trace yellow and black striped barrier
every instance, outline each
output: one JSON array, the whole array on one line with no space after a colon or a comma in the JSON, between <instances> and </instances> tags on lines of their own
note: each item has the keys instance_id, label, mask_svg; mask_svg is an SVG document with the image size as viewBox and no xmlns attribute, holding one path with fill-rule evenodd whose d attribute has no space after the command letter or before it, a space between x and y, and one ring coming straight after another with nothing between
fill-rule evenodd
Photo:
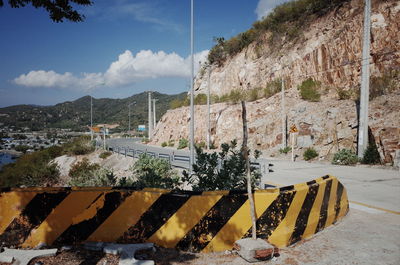
<instances>
[{"instance_id":1,"label":"yellow and black striped barrier","mask_svg":"<svg viewBox=\"0 0 400 265\"><path fill-rule=\"evenodd\" d=\"M249 204L246 192L236 191L192 192L178 192L154 189L136 190L109 188L19 188L0 191L0 243L6 246L29 248L42 244L56 246L92 241L127 243L152 242L164 247L175 248L186 251L201 252L219 251L231 249L236 240L250 235L251 225ZM345 216L349 209L346 189L335 177L327 176L306 183L280 188L256 191L254 196L257 219L257 235L278 247L288 246L302 239L309 237Z\"/></svg>"}]
</instances>

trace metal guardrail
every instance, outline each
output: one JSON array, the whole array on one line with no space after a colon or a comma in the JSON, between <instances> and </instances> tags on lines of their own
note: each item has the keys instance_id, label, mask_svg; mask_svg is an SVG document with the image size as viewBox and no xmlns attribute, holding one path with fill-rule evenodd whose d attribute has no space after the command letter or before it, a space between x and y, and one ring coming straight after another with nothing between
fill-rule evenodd
<instances>
[{"instance_id":1,"label":"metal guardrail","mask_svg":"<svg viewBox=\"0 0 400 265\"><path fill-rule=\"evenodd\" d=\"M190 156L189 151L179 150L174 149L166 147L151 146L139 143L131 140L131 139L118 138L116 139L107 139L107 144L108 150L131 157L138 158L140 154L145 153L155 158L160 158L168 160L170 162L171 166L186 169L190 169ZM273 171L269 168L273 165L263 159L251 160L251 166L256 168L260 170L262 176L267 176L265 175Z\"/></svg>"}]
</instances>

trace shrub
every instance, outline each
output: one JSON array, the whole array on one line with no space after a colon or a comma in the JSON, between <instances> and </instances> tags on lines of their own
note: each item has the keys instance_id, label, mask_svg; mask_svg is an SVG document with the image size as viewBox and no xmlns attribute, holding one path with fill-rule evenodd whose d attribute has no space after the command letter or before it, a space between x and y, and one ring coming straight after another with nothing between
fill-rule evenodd
<instances>
[{"instance_id":1,"label":"shrub","mask_svg":"<svg viewBox=\"0 0 400 265\"><path fill-rule=\"evenodd\" d=\"M268 98L272 96L281 91L282 87L281 82L282 82L281 79L274 79L273 81L269 82L266 86L264 90L264 97Z\"/></svg>"},{"instance_id":2,"label":"shrub","mask_svg":"<svg viewBox=\"0 0 400 265\"><path fill-rule=\"evenodd\" d=\"M174 147L175 143L175 141L173 140L169 140L168 143L169 148L170 147Z\"/></svg>"},{"instance_id":3,"label":"shrub","mask_svg":"<svg viewBox=\"0 0 400 265\"><path fill-rule=\"evenodd\" d=\"M205 149L204 148L206 147L206 143L203 141L199 142L201 143L196 143L196 147L199 148Z\"/></svg>"},{"instance_id":4,"label":"shrub","mask_svg":"<svg viewBox=\"0 0 400 265\"><path fill-rule=\"evenodd\" d=\"M339 100L346 100L351 99L352 93L349 91L347 91L341 88L337 88L336 91L338 95Z\"/></svg>"},{"instance_id":5,"label":"shrub","mask_svg":"<svg viewBox=\"0 0 400 265\"><path fill-rule=\"evenodd\" d=\"M179 140L179 141L177 149L183 149L189 146L187 145L189 144L187 139L182 138L180 139Z\"/></svg>"},{"instance_id":6,"label":"shrub","mask_svg":"<svg viewBox=\"0 0 400 265\"><path fill-rule=\"evenodd\" d=\"M5 165L0 172L0 186L7 187L12 187L24 185L25 186L51 186L58 183L60 173L57 164L49 162L55 157L54 155L58 152L52 152L59 147L54 147L21 156L15 163Z\"/></svg>"},{"instance_id":7,"label":"shrub","mask_svg":"<svg viewBox=\"0 0 400 265\"><path fill-rule=\"evenodd\" d=\"M140 188L150 187L153 188L176 189L180 184L180 179L177 175L175 171L171 170L170 164L167 160L160 158L154 158L146 154L141 154L137 162L133 165L132 170L134 174L138 179L132 183L133 187ZM125 178L120 184L122 185L129 182Z\"/></svg>"},{"instance_id":8,"label":"shrub","mask_svg":"<svg viewBox=\"0 0 400 265\"><path fill-rule=\"evenodd\" d=\"M167 142L162 142L161 145L161 147L165 147L168 146Z\"/></svg>"},{"instance_id":9,"label":"shrub","mask_svg":"<svg viewBox=\"0 0 400 265\"><path fill-rule=\"evenodd\" d=\"M393 71L388 72L383 74L383 75L378 77L376 76L371 77L370 82L369 99L371 100L379 96L387 94L392 92L395 91L400 78L400 71L393 70Z\"/></svg>"},{"instance_id":10,"label":"shrub","mask_svg":"<svg viewBox=\"0 0 400 265\"><path fill-rule=\"evenodd\" d=\"M30 147L26 145L19 145L15 147L15 149L16 151L26 153L27 150L31 148Z\"/></svg>"},{"instance_id":11,"label":"shrub","mask_svg":"<svg viewBox=\"0 0 400 265\"><path fill-rule=\"evenodd\" d=\"M343 149L334 154L334 156L332 162L332 164L339 165L353 165L357 163L358 162L358 158L356 154L352 151L348 149Z\"/></svg>"},{"instance_id":12,"label":"shrub","mask_svg":"<svg viewBox=\"0 0 400 265\"><path fill-rule=\"evenodd\" d=\"M375 144L369 144L367 148L364 152L363 156L362 163L367 164L381 164L380 155Z\"/></svg>"},{"instance_id":13,"label":"shrub","mask_svg":"<svg viewBox=\"0 0 400 265\"><path fill-rule=\"evenodd\" d=\"M69 183L69 185L74 186L87 186L87 182L88 184L95 176L95 172L99 170L101 168L99 164L95 163L90 163L88 159L84 158L83 160L72 165L72 166L69 172L69 175L71 179Z\"/></svg>"},{"instance_id":14,"label":"shrub","mask_svg":"<svg viewBox=\"0 0 400 265\"><path fill-rule=\"evenodd\" d=\"M99 158L105 159L113 154L111 153L113 152L105 151L107 152L102 152L99 156Z\"/></svg>"},{"instance_id":15,"label":"shrub","mask_svg":"<svg viewBox=\"0 0 400 265\"><path fill-rule=\"evenodd\" d=\"M70 155L83 155L88 154L94 151L95 149L94 145L92 143L88 137L82 136L76 138L65 144L64 148L66 153Z\"/></svg>"},{"instance_id":16,"label":"shrub","mask_svg":"<svg viewBox=\"0 0 400 265\"><path fill-rule=\"evenodd\" d=\"M282 148L279 149L279 153L284 154L286 154L291 151L291 147L287 146L288 147Z\"/></svg>"},{"instance_id":17,"label":"shrub","mask_svg":"<svg viewBox=\"0 0 400 265\"><path fill-rule=\"evenodd\" d=\"M86 158L83 160L73 165L69 173L71 180L69 181L69 185L74 186L83 186L94 187L109 186L113 186L117 185L117 180L112 170L100 167L100 165L95 163L91 164Z\"/></svg>"},{"instance_id":18,"label":"shrub","mask_svg":"<svg viewBox=\"0 0 400 265\"><path fill-rule=\"evenodd\" d=\"M193 164L193 171L191 175L185 171L183 173L184 177L183 179L192 185L193 189L197 191L210 190L246 190L246 178L245 174L246 166L246 162L242 152L236 148L237 142L233 141L229 144L222 144L221 147L222 151L218 153L206 153L200 148L196 148L197 159L195 164ZM252 184L253 188L259 182L261 175L258 169L251 166ZM256 156L260 155L257 151Z\"/></svg>"},{"instance_id":19,"label":"shrub","mask_svg":"<svg viewBox=\"0 0 400 265\"><path fill-rule=\"evenodd\" d=\"M303 154L303 156L304 160L308 161L318 156L318 153L314 148L310 147L312 148L307 148Z\"/></svg>"},{"instance_id":20,"label":"shrub","mask_svg":"<svg viewBox=\"0 0 400 265\"><path fill-rule=\"evenodd\" d=\"M200 95L199 93L196 97L195 95L194 102L194 104L197 105L203 105L207 104L207 95L202 93Z\"/></svg>"},{"instance_id":21,"label":"shrub","mask_svg":"<svg viewBox=\"0 0 400 265\"><path fill-rule=\"evenodd\" d=\"M301 85L297 86L300 91L301 98L308 101L316 102L320 100L320 94L318 91L318 90L320 87L320 82L316 81L315 82L312 78L308 78L308 79L302 82Z\"/></svg>"}]
</instances>

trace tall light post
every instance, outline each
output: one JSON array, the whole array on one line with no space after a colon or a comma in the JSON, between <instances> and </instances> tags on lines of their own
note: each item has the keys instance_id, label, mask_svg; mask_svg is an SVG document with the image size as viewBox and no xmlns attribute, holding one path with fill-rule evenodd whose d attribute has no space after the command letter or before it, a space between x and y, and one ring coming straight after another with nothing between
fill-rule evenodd
<instances>
[{"instance_id":1,"label":"tall light post","mask_svg":"<svg viewBox=\"0 0 400 265\"><path fill-rule=\"evenodd\" d=\"M149 91L148 94L148 137L150 141L152 137L152 124L153 126L152 117L152 103L151 105L152 101L151 94L153 92Z\"/></svg>"},{"instance_id":2,"label":"tall light post","mask_svg":"<svg viewBox=\"0 0 400 265\"><path fill-rule=\"evenodd\" d=\"M91 126L90 130L91 128L91 141L93 141L93 118L92 120L93 112L93 105L92 98L94 98L90 95L91 102L90 105L90 111L91 115L90 120Z\"/></svg>"},{"instance_id":3,"label":"tall light post","mask_svg":"<svg viewBox=\"0 0 400 265\"><path fill-rule=\"evenodd\" d=\"M157 126L156 115L156 101L158 101L158 99L152 99L153 105L153 128L155 132L156 124Z\"/></svg>"},{"instance_id":4,"label":"tall light post","mask_svg":"<svg viewBox=\"0 0 400 265\"><path fill-rule=\"evenodd\" d=\"M284 79L282 76L281 85L281 102L282 120L282 149L286 148L287 146L287 138L286 125L286 121L285 104L285 94L284 89L285 91L284 84Z\"/></svg>"},{"instance_id":5,"label":"tall light post","mask_svg":"<svg viewBox=\"0 0 400 265\"><path fill-rule=\"evenodd\" d=\"M191 86L190 101L190 172L192 172L192 166L194 162L194 83L193 85L194 79L194 31L193 33L194 19L193 21L194 11L193 0L191 0L191 78L190 82Z\"/></svg>"},{"instance_id":6,"label":"tall light post","mask_svg":"<svg viewBox=\"0 0 400 265\"><path fill-rule=\"evenodd\" d=\"M131 130L131 117L130 119L131 115L131 105L137 104L136 103L136 101L129 103L128 106L128 111L129 109L128 114L128 120L129 118L128 127L128 134Z\"/></svg>"}]
</instances>

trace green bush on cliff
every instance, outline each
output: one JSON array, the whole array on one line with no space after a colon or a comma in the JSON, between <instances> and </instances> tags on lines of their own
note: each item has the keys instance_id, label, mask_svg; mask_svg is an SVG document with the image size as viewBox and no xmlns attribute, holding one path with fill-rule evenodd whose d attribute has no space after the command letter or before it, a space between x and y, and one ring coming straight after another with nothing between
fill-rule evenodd
<instances>
[{"instance_id":1,"label":"green bush on cliff","mask_svg":"<svg viewBox=\"0 0 400 265\"><path fill-rule=\"evenodd\" d=\"M308 78L308 79L304 81L298 86L298 90L300 90L300 94L301 98L308 101L315 102L320 101L320 94L318 91L319 87L320 89L321 84L319 81L315 81L311 78Z\"/></svg>"}]
</instances>

